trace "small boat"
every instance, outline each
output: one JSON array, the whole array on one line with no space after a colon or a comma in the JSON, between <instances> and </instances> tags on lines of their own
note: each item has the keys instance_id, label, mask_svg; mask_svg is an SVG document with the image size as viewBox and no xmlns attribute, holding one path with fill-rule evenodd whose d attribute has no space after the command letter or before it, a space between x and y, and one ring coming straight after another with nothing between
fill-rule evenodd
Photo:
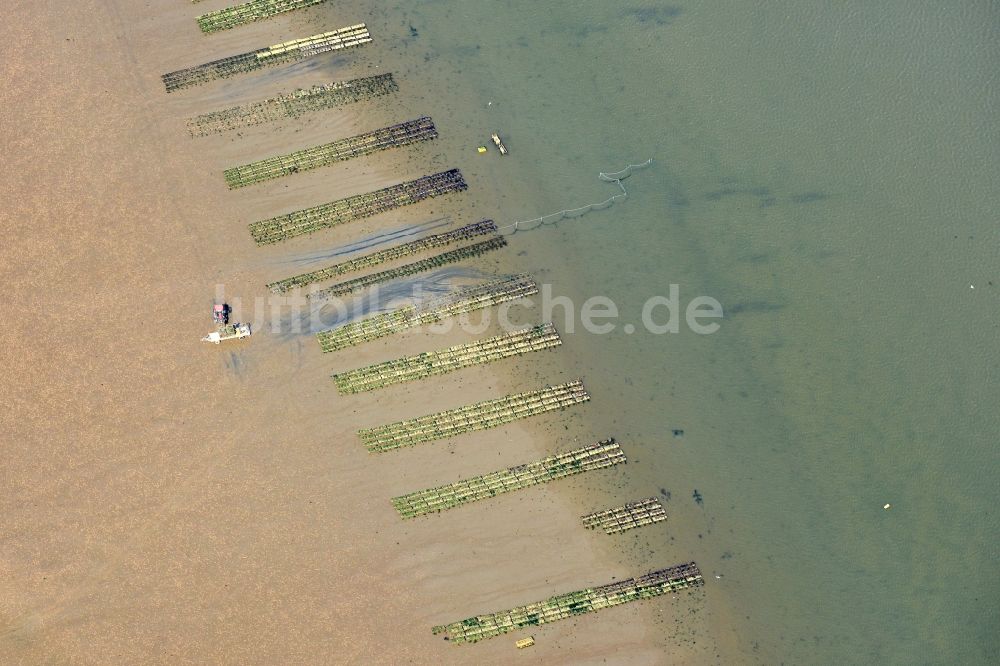
<instances>
[{"instance_id":1,"label":"small boat","mask_svg":"<svg viewBox=\"0 0 1000 666\"><path fill-rule=\"evenodd\" d=\"M499 133L492 133L491 137L494 143L498 148L501 154L504 155L508 154L507 148L505 146L502 142L498 134Z\"/></svg>"}]
</instances>

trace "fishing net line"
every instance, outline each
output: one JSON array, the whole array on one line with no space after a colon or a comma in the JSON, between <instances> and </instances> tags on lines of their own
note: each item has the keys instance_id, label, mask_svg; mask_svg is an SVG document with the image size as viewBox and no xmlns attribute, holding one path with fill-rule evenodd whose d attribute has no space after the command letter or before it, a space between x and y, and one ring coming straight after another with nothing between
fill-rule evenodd
<instances>
[{"instance_id":1,"label":"fishing net line","mask_svg":"<svg viewBox=\"0 0 1000 666\"><path fill-rule=\"evenodd\" d=\"M511 224L498 227L498 231L505 235L512 235L520 231L535 230L545 225L554 224L564 219L576 219L592 211L603 210L611 206L617 201L625 199L629 196L622 182L633 174L633 172L650 166L654 160L651 158L641 164L629 164L620 171L610 173L600 172L597 177L602 181L616 184L621 192L616 194L603 201L575 208L562 210L554 213L523 221L516 221Z\"/></svg>"}]
</instances>

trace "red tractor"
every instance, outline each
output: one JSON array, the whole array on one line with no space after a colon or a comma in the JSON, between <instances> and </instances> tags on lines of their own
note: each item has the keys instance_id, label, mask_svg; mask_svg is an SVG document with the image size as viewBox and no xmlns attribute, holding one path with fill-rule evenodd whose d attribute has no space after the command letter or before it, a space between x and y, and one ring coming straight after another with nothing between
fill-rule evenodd
<instances>
[{"instance_id":1,"label":"red tractor","mask_svg":"<svg viewBox=\"0 0 1000 666\"><path fill-rule=\"evenodd\" d=\"M216 325L216 330L201 339L203 341L218 344L225 340L240 339L251 335L251 329L249 324L233 323L229 324L230 307L226 304L215 304L213 307L213 320Z\"/></svg>"},{"instance_id":2,"label":"red tractor","mask_svg":"<svg viewBox=\"0 0 1000 666\"><path fill-rule=\"evenodd\" d=\"M218 326L225 326L228 322L230 310L228 304L215 304L213 308L213 321Z\"/></svg>"}]
</instances>

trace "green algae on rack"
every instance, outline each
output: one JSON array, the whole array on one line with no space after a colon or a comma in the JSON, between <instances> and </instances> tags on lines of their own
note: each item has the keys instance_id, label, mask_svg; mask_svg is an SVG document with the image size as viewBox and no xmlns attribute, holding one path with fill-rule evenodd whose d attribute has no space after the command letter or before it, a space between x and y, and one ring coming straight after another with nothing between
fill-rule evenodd
<instances>
[{"instance_id":1,"label":"green algae on rack","mask_svg":"<svg viewBox=\"0 0 1000 666\"><path fill-rule=\"evenodd\" d=\"M495 236L486 240L435 255L431 257L380 272L355 278L306 295L311 298L327 298L346 295L352 292L378 283L392 280L430 270L462 260L477 257L487 252L505 247L507 243L506 237Z\"/></svg>"},{"instance_id":2,"label":"green algae on rack","mask_svg":"<svg viewBox=\"0 0 1000 666\"><path fill-rule=\"evenodd\" d=\"M362 45L373 41L365 24L358 24L336 30L290 41L245 53L227 57L200 65L168 73L161 77L168 93L180 89L203 84L215 80L253 71L268 66L301 60L329 51L341 50Z\"/></svg>"},{"instance_id":3,"label":"green algae on rack","mask_svg":"<svg viewBox=\"0 0 1000 666\"><path fill-rule=\"evenodd\" d=\"M391 502L404 519L438 512L472 502L485 499L587 471L604 468L627 462L624 454L614 437L591 445L551 456L535 462L517 466L446 485L424 490L393 498Z\"/></svg>"},{"instance_id":4,"label":"green algae on rack","mask_svg":"<svg viewBox=\"0 0 1000 666\"><path fill-rule=\"evenodd\" d=\"M550 322L540 325L466 344L380 363L332 375L340 393L355 393L372 390L398 383L420 379L450 372L560 345L561 340L554 326Z\"/></svg>"},{"instance_id":5,"label":"green algae on rack","mask_svg":"<svg viewBox=\"0 0 1000 666\"><path fill-rule=\"evenodd\" d=\"M426 442L453 437L464 433L493 428L522 419L589 401L590 397L580 379L534 391L513 394L399 422L359 430L359 436L369 451L382 452Z\"/></svg>"},{"instance_id":6,"label":"green algae on rack","mask_svg":"<svg viewBox=\"0 0 1000 666\"><path fill-rule=\"evenodd\" d=\"M437 322L450 317L494 306L539 293L537 285L528 275L520 274L465 288L455 293L432 300L420 306L408 305L390 312L377 314L345 324L330 330L317 333L317 338L323 353L335 351L367 342L418 326Z\"/></svg>"},{"instance_id":7,"label":"green algae on rack","mask_svg":"<svg viewBox=\"0 0 1000 666\"><path fill-rule=\"evenodd\" d=\"M666 520L668 516L660 502L655 496L641 500L628 503L623 506L592 513L582 517L583 525L589 529L601 528L608 534L614 534L642 526Z\"/></svg>"},{"instance_id":8,"label":"green algae on rack","mask_svg":"<svg viewBox=\"0 0 1000 666\"><path fill-rule=\"evenodd\" d=\"M311 233L415 203L430 198L467 189L467 184L458 169L452 169L363 194L348 197L250 224L249 228L252 236L258 245L272 244L301 235Z\"/></svg>"},{"instance_id":9,"label":"green algae on rack","mask_svg":"<svg viewBox=\"0 0 1000 666\"><path fill-rule=\"evenodd\" d=\"M199 28L206 34L235 27L256 21L270 18L279 14L321 3L327 0L251 0L242 4L207 13L196 18Z\"/></svg>"},{"instance_id":10,"label":"green algae on rack","mask_svg":"<svg viewBox=\"0 0 1000 666\"><path fill-rule=\"evenodd\" d=\"M436 626L432 630L434 634L446 633L452 644L471 643L501 635L520 628L540 625L638 600L647 599L703 585L705 580L695 562L691 562L659 570L639 577L551 597L543 601L492 614L477 616L445 625Z\"/></svg>"},{"instance_id":11,"label":"green algae on rack","mask_svg":"<svg viewBox=\"0 0 1000 666\"><path fill-rule=\"evenodd\" d=\"M267 288L274 293L283 293L295 288L322 281L347 273L376 266L389 261L430 249L445 246L463 240L467 240L478 236L495 233L498 229L492 220L485 220L452 230L429 236L355 258L321 269L268 284Z\"/></svg>"},{"instance_id":12,"label":"green algae on rack","mask_svg":"<svg viewBox=\"0 0 1000 666\"><path fill-rule=\"evenodd\" d=\"M425 116L417 119L283 155L276 156L224 170L224 176L230 189L234 189L331 164L395 147L399 147L437 138L437 131L431 118Z\"/></svg>"},{"instance_id":13,"label":"green algae on rack","mask_svg":"<svg viewBox=\"0 0 1000 666\"><path fill-rule=\"evenodd\" d=\"M188 131L193 136L203 136L263 124L285 118L296 118L306 113L333 108L375 98L397 92L398 85L390 72L372 76L315 86L307 89L300 89L263 100L199 115L188 120Z\"/></svg>"}]
</instances>

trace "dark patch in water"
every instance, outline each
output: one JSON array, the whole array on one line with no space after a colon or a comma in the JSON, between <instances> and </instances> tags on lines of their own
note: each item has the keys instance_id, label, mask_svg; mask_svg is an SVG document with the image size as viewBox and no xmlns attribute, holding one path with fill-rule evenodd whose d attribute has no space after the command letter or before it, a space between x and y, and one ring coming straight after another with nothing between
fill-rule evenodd
<instances>
[{"instance_id":1,"label":"dark patch in water","mask_svg":"<svg viewBox=\"0 0 1000 666\"><path fill-rule=\"evenodd\" d=\"M823 192L813 191L797 195L793 195L790 199L794 204L805 204L823 201L829 198L828 194Z\"/></svg>"},{"instance_id":2,"label":"dark patch in water","mask_svg":"<svg viewBox=\"0 0 1000 666\"><path fill-rule=\"evenodd\" d=\"M675 222L682 224L685 222L684 214L686 209L690 206L690 199L687 195L686 190L680 178L674 175L668 166L664 170L665 174L664 183L668 208L669 212L675 216Z\"/></svg>"},{"instance_id":3,"label":"dark patch in water","mask_svg":"<svg viewBox=\"0 0 1000 666\"><path fill-rule=\"evenodd\" d=\"M609 29L607 25L585 24L580 26L569 26L556 28L551 32L560 33L567 33L579 40L586 39L591 35L597 33L606 33ZM542 32L543 37L547 34L547 30ZM525 42L524 46L528 46Z\"/></svg>"},{"instance_id":4,"label":"dark patch in water","mask_svg":"<svg viewBox=\"0 0 1000 666\"><path fill-rule=\"evenodd\" d=\"M479 55L480 49L480 45L467 45L457 46L452 49L450 49L449 54L461 59L468 58Z\"/></svg>"},{"instance_id":5,"label":"dark patch in water","mask_svg":"<svg viewBox=\"0 0 1000 666\"><path fill-rule=\"evenodd\" d=\"M661 26L670 24L683 11L679 6L668 6L628 8L622 11L622 15L633 18L638 22L644 24L655 24Z\"/></svg>"},{"instance_id":6,"label":"dark patch in water","mask_svg":"<svg viewBox=\"0 0 1000 666\"><path fill-rule=\"evenodd\" d=\"M705 194L705 199L709 201L718 201L725 197L739 193L739 190L727 188L723 189L712 191Z\"/></svg>"},{"instance_id":7,"label":"dark patch in water","mask_svg":"<svg viewBox=\"0 0 1000 666\"><path fill-rule=\"evenodd\" d=\"M584 39L595 33L606 33L608 30L608 26L598 25L593 26L587 25L576 31L575 36L581 39Z\"/></svg>"},{"instance_id":8,"label":"dark patch in water","mask_svg":"<svg viewBox=\"0 0 1000 666\"><path fill-rule=\"evenodd\" d=\"M737 314L746 313L766 313L779 311L783 309L785 305L764 301L747 301L749 302L727 305L724 309L724 316L729 317Z\"/></svg>"},{"instance_id":9,"label":"dark patch in water","mask_svg":"<svg viewBox=\"0 0 1000 666\"><path fill-rule=\"evenodd\" d=\"M725 186L719 189L708 192L703 197L709 201L719 201L726 197L745 194L758 198L761 202L761 206L772 205L778 201L772 195L770 188L761 186L759 187L745 188Z\"/></svg>"}]
</instances>

